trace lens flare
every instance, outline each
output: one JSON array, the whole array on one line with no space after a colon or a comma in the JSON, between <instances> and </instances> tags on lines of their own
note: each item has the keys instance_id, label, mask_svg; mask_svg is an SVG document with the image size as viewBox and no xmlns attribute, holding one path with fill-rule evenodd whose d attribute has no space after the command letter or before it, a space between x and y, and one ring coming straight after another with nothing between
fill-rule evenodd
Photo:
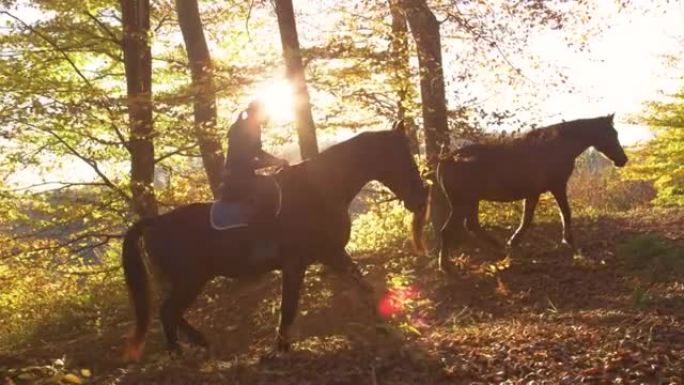
<instances>
[{"instance_id":1,"label":"lens flare","mask_svg":"<svg viewBox=\"0 0 684 385\"><path fill-rule=\"evenodd\" d=\"M287 81L282 80L265 84L256 92L256 99L262 102L271 120L276 123L284 123L294 120L294 100L295 98L293 86Z\"/></svg>"},{"instance_id":2,"label":"lens flare","mask_svg":"<svg viewBox=\"0 0 684 385\"><path fill-rule=\"evenodd\" d=\"M414 286L406 286L408 287L393 288L388 290L381 299L378 304L378 313L385 318L389 318L409 310L410 304L420 297L420 293Z\"/></svg>"}]
</instances>

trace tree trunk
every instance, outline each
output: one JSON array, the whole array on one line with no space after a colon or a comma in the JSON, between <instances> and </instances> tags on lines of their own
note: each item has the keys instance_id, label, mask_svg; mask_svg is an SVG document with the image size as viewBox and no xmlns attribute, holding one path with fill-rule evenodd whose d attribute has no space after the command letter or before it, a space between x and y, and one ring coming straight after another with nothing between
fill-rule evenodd
<instances>
[{"instance_id":1,"label":"tree trunk","mask_svg":"<svg viewBox=\"0 0 684 385\"><path fill-rule=\"evenodd\" d=\"M213 66L205 37L199 12L197 0L176 0L176 10L185 45L191 72L194 116L194 134L199 146L204 168L214 197L218 196L224 159L219 136L216 131L217 114L216 109L216 94L213 79Z\"/></svg>"},{"instance_id":2,"label":"tree trunk","mask_svg":"<svg viewBox=\"0 0 684 385\"><path fill-rule=\"evenodd\" d=\"M149 0L121 0L122 10L124 63L127 86L127 95L130 132L130 138L128 148L131 155L131 185L133 209L135 213L144 218L157 215L158 209L153 187L155 161L154 155L152 115L151 72L151 52L148 37L150 26L149 14L150 10Z\"/></svg>"},{"instance_id":3,"label":"tree trunk","mask_svg":"<svg viewBox=\"0 0 684 385\"><path fill-rule=\"evenodd\" d=\"M392 82L397 93L397 110L398 114L397 118L404 121L410 141L410 149L413 154L419 154L419 144L414 116L410 113L409 108L410 102L416 92L411 79L408 33L408 29L406 19L399 6L396 0L389 0L391 19L391 24L390 49L389 49L392 74Z\"/></svg>"},{"instance_id":4,"label":"tree trunk","mask_svg":"<svg viewBox=\"0 0 684 385\"><path fill-rule=\"evenodd\" d=\"M399 0L399 4L403 9L417 46L420 72L420 83L422 104L423 120L425 134L426 156L428 162L434 169L441 147L449 142L444 74L442 64L439 24L434 15L424 0ZM435 230L439 230L446 219L448 212L447 202L440 188L436 184L432 191L432 208L431 213L432 223Z\"/></svg>"},{"instance_id":5,"label":"tree trunk","mask_svg":"<svg viewBox=\"0 0 684 385\"><path fill-rule=\"evenodd\" d=\"M298 135L301 155L304 160L318 154L318 148L314 124L312 115L309 95L307 87L299 44L292 2L292 0L276 0L275 5L284 57L286 69L286 75L294 87L295 109L295 125Z\"/></svg>"}]
</instances>

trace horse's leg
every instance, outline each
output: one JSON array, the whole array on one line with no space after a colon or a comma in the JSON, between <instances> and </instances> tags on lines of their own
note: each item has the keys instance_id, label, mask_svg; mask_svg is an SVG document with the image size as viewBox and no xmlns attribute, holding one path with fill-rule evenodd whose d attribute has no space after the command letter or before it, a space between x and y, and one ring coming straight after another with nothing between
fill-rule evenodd
<instances>
[{"instance_id":1,"label":"horse's leg","mask_svg":"<svg viewBox=\"0 0 684 385\"><path fill-rule=\"evenodd\" d=\"M284 266L282 274L281 313L280 323L277 338L277 350L284 352L289 351L290 347L290 329L296 315L302 285L306 269L306 266L294 265L292 266Z\"/></svg>"},{"instance_id":2,"label":"horse's leg","mask_svg":"<svg viewBox=\"0 0 684 385\"><path fill-rule=\"evenodd\" d=\"M179 321L178 326L181 332L186 336L188 340L191 344L205 348L209 348L209 343L201 332L192 326L185 318L181 317Z\"/></svg>"},{"instance_id":3,"label":"horse's leg","mask_svg":"<svg viewBox=\"0 0 684 385\"><path fill-rule=\"evenodd\" d=\"M352 259L350 255L344 250L343 250L338 253L332 254L329 259L325 261L325 264L331 268L336 273L352 282L361 295L375 314L375 309L376 299L374 296L375 290L369 282L363 278L363 276L357 264Z\"/></svg>"},{"instance_id":4,"label":"horse's leg","mask_svg":"<svg viewBox=\"0 0 684 385\"><path fill-rule=\"evenodd\" d=\"M569 246L574 247L574 241L571 226L571 212L568 201L567 194L566 186L565 185L560 188L551 191L558 205L561 215L563 230L563 238L562 243Z\"/></svg>"},{"instance_id":5,"label":"horse's leg","mask_svg":"<svg viewBox=\"0 0 684 385\"><path fill-rule=\"evenodd\" d=\"M173 286L169 294L164 300L160 308L160 317L164 332L169 352L180 354L182 349L178 343L178 336L177 332L179 325L183 330L187 330L182 325L184 324L182 316L195 299L201 290L202 286L197 284L193 285L187 283L179 285Z\"/></svg>"},{"instance_id":6,"label":"horse's leg","mask_svg":"<svg viewBox=\"0 0 684 385\"><path fill-rule=\"evenodd\" d=\"M532 223L533 218L535 209L539 199L539 195L525 198L523 205L523 216L521 220L521 223L508 242L509 247L516 247L519 243L522 236Z\"/></svg>"},{"instance_id":7,"label":"horse's leg","mask_svg":"<svg viewBox=\"0 0 684 385\"><path fill-rule=\"evenodd\" d=\"M476 200L468 205L466 211L466 218L465 223L466 229L480 239L493 246L497 248L501 248L501 244L493 237L484 230L480 225L478 216L479 212L479 201Z\"/></svg>"},{"instance_id":8,"label":"horse's leg","mask_svg":"<svg viewBox=\"0 0 684 385\"><path fill-rule=\"evenodd\" d=\"M331 267L334 271L342 276L350 279L362 293L370 293L375 292L373 288L364 278L358 266L352 259L350 255L344 250L331 256L325 263L327 266Z\"/></svg>"},{"instance_id":9,"label":"horse's leg","mask_svg":"<svg viewBox=\"0 0 684 385\"><path fill-rule=\"evenodd\" d=\"M452 205L451 211L447 220L442 227L440 235L440 249L438 261L438 266L441 271L450 271L452 266L449 260L450 254L450 250L458 245L459 237L463 234L464 214L465 208L461 205Z\"/></svg>"}]
</instances>

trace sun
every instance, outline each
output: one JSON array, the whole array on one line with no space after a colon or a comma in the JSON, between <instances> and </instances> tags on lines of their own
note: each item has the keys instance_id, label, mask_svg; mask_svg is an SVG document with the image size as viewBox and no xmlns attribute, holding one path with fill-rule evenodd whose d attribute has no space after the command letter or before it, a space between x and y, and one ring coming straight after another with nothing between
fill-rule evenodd
<instances>
[{"instance_id":1,"label":"sun","mask_svg":"<svg viewBox=\"0 0 684 385\"><path fill-rule=\"evenodd\" d=\"M294 120L294 102L295 98L294 89L290 83L284 80L280 80L263 85L257 90L256 99L260 101L264 106L271 120L275 123L286 123Z\"/></svg>"}]
</instances>

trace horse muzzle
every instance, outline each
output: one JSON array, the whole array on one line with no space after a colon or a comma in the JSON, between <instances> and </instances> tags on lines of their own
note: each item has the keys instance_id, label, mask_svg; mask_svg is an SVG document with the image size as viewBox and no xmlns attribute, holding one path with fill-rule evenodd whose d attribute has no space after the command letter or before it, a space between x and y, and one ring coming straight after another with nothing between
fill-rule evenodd
<instances>
[{"instance_id":1,"label":"horse muzzle","mask_svg":"<svg viewBox=\"0 0 684 385\"><path fill-rule=\"evenodd\" d=\"M617 167L624 167L628 161L627 155L622 157L618 158L620 159L613 160L614 165Z\"/></svg>"}]
</instances>

